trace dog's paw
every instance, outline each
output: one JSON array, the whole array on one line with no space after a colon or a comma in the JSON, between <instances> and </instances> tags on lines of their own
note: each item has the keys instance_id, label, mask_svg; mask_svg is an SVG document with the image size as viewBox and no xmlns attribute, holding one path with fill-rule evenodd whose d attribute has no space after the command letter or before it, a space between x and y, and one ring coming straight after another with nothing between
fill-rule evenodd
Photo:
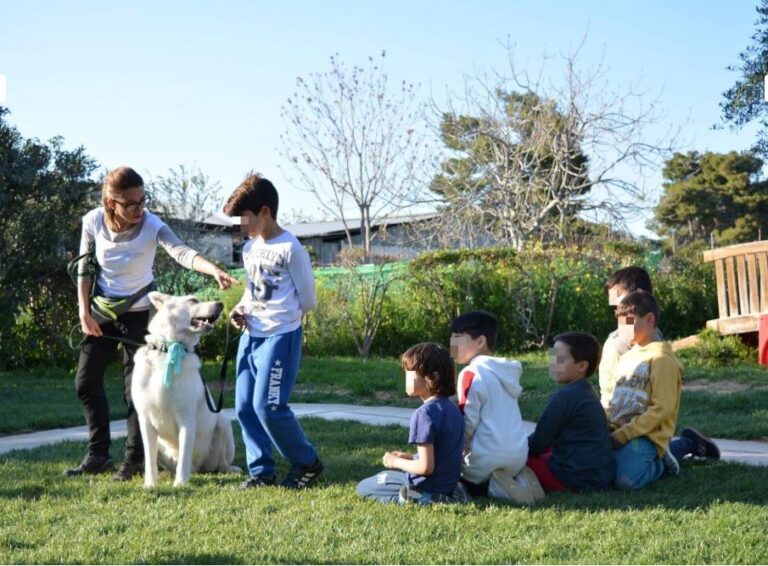
<instances>
[{"instance_id":1,"label":"dog's paw","mask_svg":"<svg viewBox=\"0 0 768 566\"><path fill-rule=\"evenodd\" d=\"M241 474L242 470L239 466L229 465L225 471L228 473L234 473Z\"/></svg>"},{"instance_id":2,"label":"dog's paw","mask_svg":"<svg viewBox=\"0 0 768 566\"><path fill-rule=\"evenodd\" d=\"M145 481L143 487L147 490L153 489L156 487L157 483L156 481Z\"/></svg>"},{"instance_id":3,"label":"dog's paw","mask_svg":"<svg viewBox=\"0 0 768 566\"><path fill-rule=\"evenodd\" d=\"M173 486L175 488L183 488L188 486L189 484L190 483L186 480L178 480L178 479L174 481Z\"/></svg>"}]
</instances>

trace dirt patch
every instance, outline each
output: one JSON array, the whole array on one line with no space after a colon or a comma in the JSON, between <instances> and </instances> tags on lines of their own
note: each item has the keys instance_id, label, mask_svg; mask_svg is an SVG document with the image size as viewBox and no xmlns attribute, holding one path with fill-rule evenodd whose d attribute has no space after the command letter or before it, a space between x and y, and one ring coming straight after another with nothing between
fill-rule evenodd
<instances>
[{"instance_id":1,"label":"dirt patch","mask_svg":"<svg viewBox=\"0 0 768 566\"><path fill-rule=\"evenodd\" d=\"M676 352L676 351L696 346L700 340L699 335L692 335L685 338L673 341L671 344L672 350Z\"/></svg>"},{"instance_id":2,"label":"dirt patch","mask_svg":"<svg viewBox=\"0 0 768 566\"><path fill-rule=\"evenodd\" d=\"M767 389L768 387L764 386L753 387L752 385L735 381L723 380L712 381L704 379L699 379L687 383L683 383L683 391L700 391L720 395L734 393L754 389Z\"/></svg>"},{"instance_id":3,"label":"dirt patch","mask_svg":"<svg viewBox=\"0 0 768 566\"><path fill-rule=\"evenodd\" d=\"M397 394L387 391L374 391L374 398L378 401L391 401L401 399L405 396L401 394Z\"/></svg>"}]
</instances>

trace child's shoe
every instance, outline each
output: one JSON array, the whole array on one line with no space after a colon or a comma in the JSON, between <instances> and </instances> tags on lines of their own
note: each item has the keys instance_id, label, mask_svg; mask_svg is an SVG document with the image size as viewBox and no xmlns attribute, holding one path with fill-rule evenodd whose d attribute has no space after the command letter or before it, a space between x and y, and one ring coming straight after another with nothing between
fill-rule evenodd
<instances>
[{"instance_id":1,"label":"child's shoe","mask_svg":"<svg viewBox=\"0 0 768 566\"><path fill-rule=\"evenodd\" d=\"M431 494L423 493L412 488L407 484L405 484L400 487L398 498L398 503L404 505L410 504L427 505L432 504L432 499Z\"/></svg>"},{"instance_id":2,"label":"child's shoe","mask_svg":"<svg viewBox=\"0 0 768 566\"><path fill-rule=\"evenodd\" d=\"M318 478L325 468L318 457L314 463L304 468L291 469L285 478L281 483L282 487L290 489L304 489L311 486Z\"/></svg>"},{"instance_id":3,"label":"child's shoe","mask_svg":"<svg viewBox=\"0 0 768 566\"><path fill-rule=\"evenodd\" d=\"M675 457L668 448L662 457L666 475L679 476L681 471L679 463Z\"/></svg>"},{"instance_id":4,"label":"child's shoe","mask_svg":"<svg viewBox=\"0 0 768 566\"><path fill-rule=\"evenodd\" d=\"M488 492L491 497L495 497L501 499L511 500L524 505L531 504L546 497L544 491L538 479L533 471L525 465L518 474L513 476L511 472L507 470L497 470L493 472L490 479Z\"/></svg>"},{"instance_id":5,"label":"child's shoe","mask_svg":"<svg viewBox=\"0 0 768 566\"><path fill-rule=\"evenodd\" d=\"M452 502L455 503L465 504L471 502L471 497L462 482L459 482L451 498Z\"/></svg>"},{"instance_id":6,"label":"child's shoe","mask_svg":"<svg viewBox=\"0 0 768 566\"><path fill-rule=\"evenodd\" d=\"M245 489L270 486L274 486L277 484L276 480L274 476L268 476L258 475L249 478L245 481L240 484L239 489Z\"/></svg>"},{"instance_id":7,"label":"child's shoe","mask_svg":"<svg viewBox=\"0 0 768 566\"><path fill-rule=\"evenodd\" d=\"M693 456L718 460L720 459L720 451L718 446L709 438L692 428L684 428L681 434L682 437L687 438L693 442Z\"/></svg>"}]
</instances>

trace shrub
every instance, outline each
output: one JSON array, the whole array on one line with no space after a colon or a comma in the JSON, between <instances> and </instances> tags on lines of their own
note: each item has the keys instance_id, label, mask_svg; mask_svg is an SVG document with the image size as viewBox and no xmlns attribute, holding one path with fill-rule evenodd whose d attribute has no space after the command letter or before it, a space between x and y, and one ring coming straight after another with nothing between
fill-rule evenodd
<instances>
[{"instance_id":1,"label":"shrub","mask_svg":"<svg viewBox=\"0 0 768 566\"><path fill-rule=\"evenodd\" d=\"M680 352L680 358L695 360L696 364L711 367L723 367L735 364L754 364L757 357L756 351L743 343L737 335L721 336L714 329L705 329L699 333L700 340L694 347Z\"/></svg>"},{"instance_id":2,"label":"shrub","mask_svg":"<svg viewBox=\"0 0 768 566\"><path fill-rule=\"evenodd\" d=\"M701 249L697 247L688 247L677 255L665 259L658 273L652 273L654 293L661 310L660 327L663 331L665 338L672 339L697 334L705 325L707 320L718 318L715 275L713 264L703 264L701 257Z\"/></svg>"}]
</instances>

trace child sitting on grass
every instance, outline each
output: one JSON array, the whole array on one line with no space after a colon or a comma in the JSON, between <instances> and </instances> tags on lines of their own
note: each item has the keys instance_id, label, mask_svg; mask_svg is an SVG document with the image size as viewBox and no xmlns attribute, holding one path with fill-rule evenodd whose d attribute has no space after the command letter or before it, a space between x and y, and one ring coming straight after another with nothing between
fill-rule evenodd
<instances>
[{"instance_id":1,"label":"child sitting on grass","mask_svg":"<svg viewBox=\"0 0 768 566\"><path fill-rule=\"evenodd\" d=\"M669 344L655 339L656 329L659 319L659 307L651 294L644 291L636 291L624 297L618 305L616 315L619 322L618 335L634 346L620 358L617 371L618 377L608 409L608 418L617 466L616 486L623 489L639 489L661 477L666 468L674 471L674 466L665 463L665 458L669 458L668 445L674 431L680 403L682 366L673 353Z\"/></svg>"},{"instance_id":2,"label":"child sitting on grass","mask_svg":"<svg viewBox=\"0 0 768 566\"><path fill-rule=\"evenodd\" d=\"M526 487L525 477L515 478L522 473L535 485L535 478L531 472L524 469L528 452L527 439L518 403L522 388L519 382L523 370L520 362L492 356L497 336L497 319L493 314L480 310L463 314L451 322L451 356L458 364L468 364L458 375L458 404L464 418L465 432L461 481L471 496L488 496L514 500L520 503L531 503L536 497ZM539 489L537 495L544 496Z\"/></svg>"},{"instance_id":3,"label":"child sitting on grass","mask_svg":"<svg viewBox=\"0 0 768 566\"><path fill-rule=\"evenodd\" d=\"M606 417L597 394L587 378L594 374L600 358L600 346L593 335L577 332L569 332L555 336L549 368L550 377L564 385L553 394L537 423L535 431L528 438L528 453L527 466L533 470L545 491L575 491L598 490L610 487L614 482L616 466Z\"/></svg>"},{"instance_id":4,"label":"child sitting on grass","mask_svg":"<svg viewBox=\"0 0 768 566\"><path fill-rule=\"evenodd\" d=\"M681 431L681 436L670 440L669 453L665 458L668 473L677 476L680 472L679 460L689 457L707 458L716 460L720 458L720 449L711 439L692 427L686 427ZM599 368L599 378L601 401L607 412L618 377L617 370L622 356L630 350L631 344L620 336L618 330L614 330L606 339L602 352L602 357ZM643 290L652 295L652 286L649 274L644 268L637 266L630 266L621 269L612 274L604 285L610 306L617 306L626 295L637 290ZM658 326L655 331L654 339L662 342L663 336Z\"/></svg>"},{"instance_id":5,"label":"child sitting on grass","mask_svg":"<svg viewBox=\"0 0 768 566\"><path fill-rule=\"evenodd\" d=\"M409 396L422 398L423 403L412 415L410 420L409 443L416 445L416 454L394 451L386 452L383 457L383 464L388 470L361 481L356 488L360 496L384 502L415 503L421 504L463 502L467 499L464 490L459 486L464 428L464 422L460 411L449 398L455 394L455 369L449 353L444 347L434 343L422 343L408 349L402 356L401 361L406 376L406 391Z\"/></svg>"}]
</instances>

